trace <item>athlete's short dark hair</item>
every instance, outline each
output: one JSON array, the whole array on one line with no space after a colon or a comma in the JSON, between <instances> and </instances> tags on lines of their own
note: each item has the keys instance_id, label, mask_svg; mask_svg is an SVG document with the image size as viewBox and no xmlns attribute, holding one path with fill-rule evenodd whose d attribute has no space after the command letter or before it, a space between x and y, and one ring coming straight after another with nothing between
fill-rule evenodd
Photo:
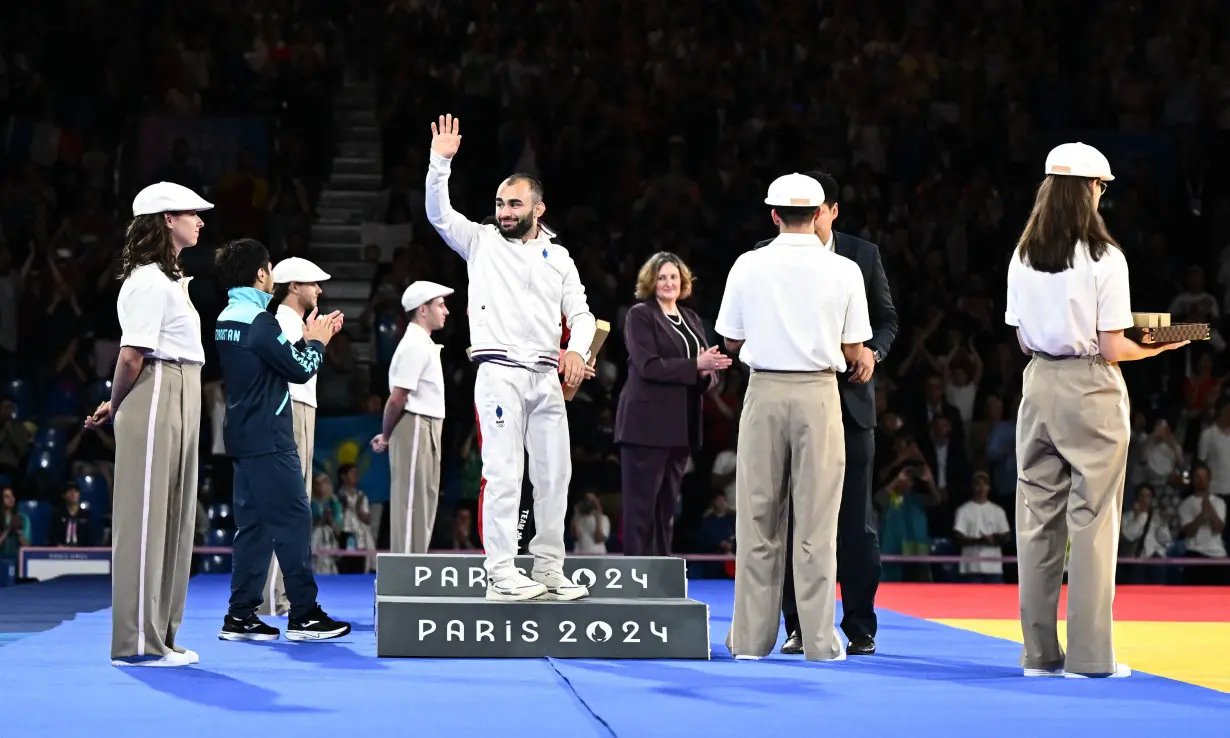
<instances>
[{"instance_id":1,"label":"athlete's short dark hair","mask_svg":"<svg viewBox=\"0 0 1230 738\"><path fill-rule=\"evenodd\" d=\"M544 190L542 182L537 178L532 175L525 173L515 173L506 178L503 184L510 185L520 182L527 182L530 188L532 200L534 204L542 202L544 198Z\"/></svg>"},{"instance_id":2,"label":"athlete's short dark hair","mask_svg":"<svg viewBox=\"0 0 1230 738\"><path fill-rule=\"evenodd\" d=\"M267 248L257 240L245 238L231 241L223 245L217 252L215 258L215 269L218 280L222 287L227 290L238 287L253 287L257 282L259 270L271 268L270 258Z\"/></svg>"}]
</instances>

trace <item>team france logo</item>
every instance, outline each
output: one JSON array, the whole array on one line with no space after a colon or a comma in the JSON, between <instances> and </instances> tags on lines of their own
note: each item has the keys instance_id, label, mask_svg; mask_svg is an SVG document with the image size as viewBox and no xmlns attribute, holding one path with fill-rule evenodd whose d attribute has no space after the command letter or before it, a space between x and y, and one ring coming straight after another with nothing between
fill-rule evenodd
<instances>
[{"instance_id":1,"label":"team france logo","mask_svg":"<svg viewBox=\"0 0 1230 738\"><path fill-rule=\"evenodd\" d=\"M503 411L501 406L497 406L496 411L495 409L496 423L497 427L504 427Z\"/></svg>"}]
</instances>

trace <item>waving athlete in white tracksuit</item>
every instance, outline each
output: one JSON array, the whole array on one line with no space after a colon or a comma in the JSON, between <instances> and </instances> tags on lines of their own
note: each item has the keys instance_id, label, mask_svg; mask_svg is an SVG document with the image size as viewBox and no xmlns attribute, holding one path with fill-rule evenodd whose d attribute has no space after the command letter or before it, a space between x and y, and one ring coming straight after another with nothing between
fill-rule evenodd
<instances>
[{"instance_id":1,"label":"waving athlete in white tracksuit","mask_svg":"<svg viewBox=\"0 0 1230 738\"><path fill-rule=\"evenodd\" d=\"M478 225L453 210L447 189L452 159L460 146L459 123L449 115L432 124L433 139L426 185L426 216L448 245L466 261L469 280L468 311L473 360L479 363L474 391L483 473L479 502L479 533L486 551L487 599L504 600L550 599L573 600L588 596L587 588L573 584L563 575L564 527L571 470L569 430L559 374L563 315L571 334L563 359L564 382L573 386L594 373L588 366L590 345L596 328L576 266L565 248L551 242L538 226L538 219L545 211L540 182L528 175L512 175L501 184L496 195L496 225ZM534 493L535 536L528 546L535 562L530 578L517 572L514 564L517 542L517 518L527 450Z\"/></svg>"}]
</instances>

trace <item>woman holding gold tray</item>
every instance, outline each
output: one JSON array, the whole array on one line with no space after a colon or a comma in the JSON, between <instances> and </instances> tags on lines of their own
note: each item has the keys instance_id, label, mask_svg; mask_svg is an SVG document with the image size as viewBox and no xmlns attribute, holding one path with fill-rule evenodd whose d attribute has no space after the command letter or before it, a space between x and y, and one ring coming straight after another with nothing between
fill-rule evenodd
<instances>
[{"instance_id":1,"label":"woman holding gold tray","mask_svg":"<svg viewBox=\"0 0 1230 738\"><path fill-rule=\"evenodd\" d=\"M1126 259L1097 211L1112 176L1107 158L1088 144L1070 143L1057 146L1048 157L1036 201L1008 268L1006 323L1015 327L1021 349L1033 358L1025 370L1017 430L1018 487L1016 508L1021 619L1024 644L1021 662L1025 676L1126 677L1132 670L1115 659L1112 604L1130 431L1129 398L1118 363L1151 357L1187 342L1144 347L1123 335L1133 326ZM1072 546L1068 563L1068 653L1060 645L1057 633L1057 612L1069 539Z\"/></svg>"}]
</instances>

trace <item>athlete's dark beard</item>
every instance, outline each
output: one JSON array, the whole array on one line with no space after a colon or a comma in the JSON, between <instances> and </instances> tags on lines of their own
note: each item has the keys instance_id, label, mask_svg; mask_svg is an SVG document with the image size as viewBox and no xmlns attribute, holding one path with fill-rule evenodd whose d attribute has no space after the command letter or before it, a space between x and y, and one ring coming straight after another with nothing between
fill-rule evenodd
<instances>
[{"instance_id":1,"label":"athlete's dark beard","mask_svg":"<svg viewBox=\"0 0 1230 738\"><path fill-rule=\"evenodd\" d=\"M505 238L516 239L520 239L530 232L534 226L532 216L528 216L519 220L511 226L506 226L502 221L497 224Z\"/></svg>"}]
</instances>

